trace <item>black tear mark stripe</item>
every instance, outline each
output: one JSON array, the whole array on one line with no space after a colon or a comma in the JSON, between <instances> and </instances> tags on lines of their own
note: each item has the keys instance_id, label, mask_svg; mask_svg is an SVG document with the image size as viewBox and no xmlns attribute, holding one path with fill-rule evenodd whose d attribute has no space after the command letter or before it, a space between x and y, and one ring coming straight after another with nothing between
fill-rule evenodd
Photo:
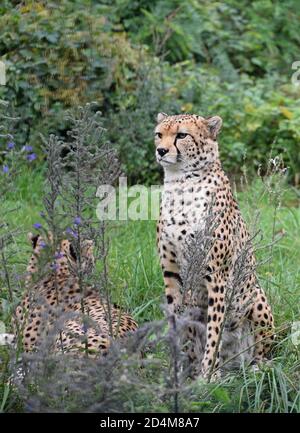
<instances>
[{"instance_id":1,"label":"black tear mark stripe","mask_svg":"<svg viewBox=\"0 0 300 433\"><path fill-rule=\"evenodd\" d=\"M72 257L76 262L77 259L77 255L74 248L72 244L70 243L69 247L70 253Z\"/></svg>"},{"instance_id":2,"label":"black tear mark stripe","mask_svg":"<svg viewBox=\"0 0 300 433\"><path fill-rule=\"evenodd\" d=\"M193 140L196 145L198 145L198 144L193 135L189 134L188 134Z\"/></svg>"},{"instance_id":3,"label":"black tear mark stripe","mask_svg":"<svg viewBox=\"0 0 300 433\"><path fill-rule=\"evenodd\" d=\"M178 280L181 285L182 285L182 280L179 274L174 272L168 271L164 271L164 277L167 278L174 278Z\"/></svg>"},{"instance_id":4,"label":"black tear mark stripe","mask_svg":"<svg viewBox=\"0 0 300 433\"><path fill-rule=\"evenodd\" d=\"M40 236L39 234L31 238L31 240L33 248L34 249L36 248L38 240Z\"/></svg>"},{"instance_id":5,"label":"black tear mark stripe","mask_svg":"<svg viewBox=\"0 0 300 433\"><path fill-rule=\"evenodd\" d=\"M177 155L181 155L181 153L177 146L177 140L175 137L174 145L176 149L177 153Z\"/></svg>"}]
</instances>

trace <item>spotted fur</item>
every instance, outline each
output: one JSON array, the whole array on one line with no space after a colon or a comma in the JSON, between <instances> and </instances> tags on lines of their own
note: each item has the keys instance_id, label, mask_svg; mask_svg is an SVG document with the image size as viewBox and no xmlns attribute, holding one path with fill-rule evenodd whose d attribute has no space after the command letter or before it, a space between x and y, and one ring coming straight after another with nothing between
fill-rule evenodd
<instances>
[{"instance_id":1,"label":"spotted fur","mask_svg":"<svg viewBox=\"0 0 300 433\"><path fill-rule=\"evenodd\" d=\"M78 263L75 249L69 240L61 240L60 249L56 252L53 263L48 263L49 257L45 254L46 263L43 263L43 253L47 248L45 241L40 235L29 234L29 238L32 243L33 253L28 264L27 290L20 304L16 309L15 324L21 331L24 350L31 351L37 348L50 335L54 333L54 350L61 350L69 352L81 352L87 349L90 354L106 353L112 338L123 337L137 328L137 324L130 315L122 312L121 307L109 305L100 298L97 288L89 286L81 293L78 276L76 270ZM84 275L92 270L94 264L93 247L92 241L87 240L82 243L81 254L81 265ZM51 244L52 240L51 233L46 243ZM83 324L82 311L87 317ZM39 269L39 265L44 267Z\"/></svg>"},{"instance_id":2,"label":"spotted fur","mask_svg":"<svg viewBox=\"0 0 300 433\"><path fill-rule=\"evenodd\" d=\"M171 313L177 313L183 306L181 272L184 265L184 249L188 242L205 223L210 212L218 222L212 234L213 238L212 245L208 253L207 272L198 290L197 300L192 303L205 308L206 344L201 357L197 356L195 330L190 328L187 336L191 343L189 347L189 356L192 362L201 364L198 370L206 377L213 368L219 367L220 359L224 346L222 339L216 354L219 340L218 336L225 320L229 296L230 284L233 280L234 270L243 250L251 243L245 223L232 193L229 181L221 166L218 149L217 136L222 124L221 118L217 116L206 118L195 115L179 115L169 116L161 112L158 116L155 132L156 156L158 163L164 167L164 184L160 217L157 228L157 239L159 255L164 279L167 302ZM234 331L249 325L254 332L255 344L254 361L261 362L269 352L273 334L273 316L265 294L258 281L255 271L255 259L251 248L244 263L249 272L242 285L234 289L235 293L230 306L231 314L230 330Z\"/></svg>"}]
</instances>

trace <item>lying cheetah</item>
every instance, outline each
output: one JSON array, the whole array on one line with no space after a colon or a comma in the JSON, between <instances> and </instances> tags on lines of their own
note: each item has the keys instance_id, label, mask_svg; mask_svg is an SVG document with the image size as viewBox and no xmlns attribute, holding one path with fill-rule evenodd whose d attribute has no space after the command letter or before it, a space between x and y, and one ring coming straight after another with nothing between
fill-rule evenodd
<instances>
[{"instance_id":1,"label":"lying cheetah","mask_svg":"<svg viewBox=\"0 0 300 433\"><path fill-rule=\"evenodd\" d=\"M168 307L171 314L176 313L182 309L183 299L181 271L184 265L184 250L187 244L203 226L208 219L209 213L218 221L212 231L212 243L207 254L206 268L196 298L191 301L193 306L198 306L205 309L206 343L204 352L200 359L195 348L195 331L190 326L187 339L194 340L188 350L190 361L196 363L202 361L197 371L205 377L209 376L213 370L219 367L222 356L222 340L219 336L225 327L231 331L250 325L254 332L255 344L254 363L262 361L268 352L273 338L273 319L270 306L262 289L259 285L255 272L255 260L252 250L248 252L244 265L248 270L242 284L237 287L231 286L241 254L251 241L237 204L232 194L229 181L221 167L218 149L217 136L222 124L222 119L217 116L206 118L196 115L167 115L161 112L157 118L157 124L155 131L156 159L164 170L164 181L160 217L157 227L157 241ZM225 322L227 310L230 315L230 323Z\"/></svg>"},{"instance_id":2,"label":"lying cheetah","mask_svg":"<svg viewBox=\"0 0 300 433\"><path fill-rule=\"evenodd\" d=\"M18 326L21 332L25 352L31 351L37 348L50 334L54 334L54 350L69 352L82 352L86 350L91 354L106 353L112 337L124 337L128 332L136 330L137 325L130 315L123 313L120 308L114 305L109 307L107 303L100 301L98 290L90 286L85 289L84 297L80 292L78 277L76 273L77 259L74 247L69 240L61 240L60 250L56 252L54 262L43 270L38 272L38 267L42 253L47 246L40 234L33 236L30 232L29 237L33 247L33 252L27 269L28 273L26 285L27 291L15 313L15 327ZM91 271L94 261L92 241L83 241L81 251L81 268L84 273ZM81 311L88 317L88 321L83 323ZM48 240L51 242L51 235Z\"/></svg>"}]
</instances>

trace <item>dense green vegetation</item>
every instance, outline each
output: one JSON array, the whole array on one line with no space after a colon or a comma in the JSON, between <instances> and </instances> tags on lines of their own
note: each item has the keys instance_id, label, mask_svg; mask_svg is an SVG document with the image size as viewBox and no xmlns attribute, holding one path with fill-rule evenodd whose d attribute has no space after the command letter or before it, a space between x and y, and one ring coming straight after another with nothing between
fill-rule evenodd
<instances>
[{"instance_id":1,"label":"dense green vegetation","mask_svg":"<svg viewBox=\"0 0 300 433\"><path fill-rule=\"evenodd\" d=\"M198 113L204 115L221 115L224 120L221 149L226 169L233 175L239 172L241 161L245 161L252 173L271 155L282 154L290 170L290 180L298 184L300 169L299 149L300 127L300 87L291 83L292 63L300 59L299 5L297 0L218 1L176 0L133 1L129 0L99 1L85 0L63 0L59 2L29 1L21 2L5 0L0 5L0 56L7 64L8 84L0 89L0 98L11 101L14 113L21 116L14 129L19 146L32 145L42 161L39 134L53 132L64 135L67 128L62 112L69 107L95 100L104 116L109 138L119 149L125 172L133 181L150 183L158 179L158 172L153 163L152 133L155 115L158 111Z\"/></svg>"},{"instance_id":2,"label":"dense green vegetation","mask_svg":"<svg viewBox=\"0 0 300 433\"><path fill-rule=\"evenodd\" d=\"M299 238L300 220L299 201L296 194L284 185L270 193L262 181L257 181L238 194L243 213L251 228L254 215L259 215L258 224L263 235L262 245L270 245L274 236L283 235L282 239L271 246L258 251L258 259L265 262L259 269L260 280L267 293L274 311L278 334L271 365L254 374L251 370L228 376L219 382L208 385L199 381L194 383L187 395L183 392L180 401L180 409L189 412L300 412L300 393L299 389L300 371L299 346L293 345L290 336L291 323L298 321L299 315L300 277L299 265L300 255L300 243ZM155 244L155 221L129 221L118 224L114 223L110 233L109 267L112 286L112 295L113 301L128 308L140 325L163 318L161 307L163 301L162 280ZM11 213L10 226L11 230L25 229L16 239L20 253L13 259L19 273L24 272L30 248L25 234L40 217L42 190L42 176L36 172L33 178L24 173L18 184L18 192L6 202L7 209L17 208L17 212ZM126 392L126 410L131 411L153 411L164 412L173 410L172 402L159 396L157 392L157 386L164 386L164 376L168 370L168 359L165 353L159 353L160 367L158 371L147 374L142 370L137 373L141 375L138 390L133 384ZM0 394L0 407L5 411L23 410L14 388L7 385L5 366L6 352L2 349L0 353L2 358ZM0 320L4 320L8 328L11 313L7 291L4 287L1 292L2 311ZM277 209L278 197L282 205Z\"/></svg>"},{"instance_id":3,"label":"dense green vegetation","mask_svg":"<svg viewBox=\"0 0 300 433\"><path fill-rule=\"evenodd\" d=\"M95 100L94 108L101 111L106 140L118 149L124 172L132 183L160 183L161 173L155 161L153 146L153 131L156 114L161 111L174 114L182 112L222 116L224 126L219 140L222 162L231 179L237 181L237 195L250 229L260 229L263 236L257 252L259 277L274 311L277 334L272 363L255 372L249 369L209 384L201 380L184 383L179 394L179 409L188 412L300 412L300 370L299 347L291 341L291 325L299 320L300 272L299 210L300 160L300 86L292 82L292 63L300 59L299 0L229 0L225 1L197 0L95 0L27 1L3 0L0 5L0 59L7 65L7 84L0 87L0 235L1 265L7 260L12 277L14 297L10 297L10 288L4 270L0 268L0 334L4 325L11 332L11 320L15 305L24 289L24 275L30 250L26 232L33 230L33 224L40 221L43 205L46 165L41 136L48 137L52 132L68 141L69 120L65 115L68 110ZM141 326L163 318L163 282L155 245L155 221L117 221L108 226L108 274L112 300L131 312ZM158 345L144 358L159 367L134 369L132 377L138 381L120 386L120 409L135 412L174 410L172 396L165 391L170 388L172 369L169 353ZM24 394L12 384L11 353L6 347L0 347L0 412L35 411L24 407ZM85 410L89 404L79 398L80 410L75 398L69 405L64 403L68 411ZM281 155L288 172L282 170L281 159L268 159ZM16 120L4 118L3 109ZM256 176L257 169L268 176ZM57 402L48 398L49 407ZM7 101L7 109L1 104L1 100ZM243 183L238 182L243 173Z\"/></svg>"}]
</instances>

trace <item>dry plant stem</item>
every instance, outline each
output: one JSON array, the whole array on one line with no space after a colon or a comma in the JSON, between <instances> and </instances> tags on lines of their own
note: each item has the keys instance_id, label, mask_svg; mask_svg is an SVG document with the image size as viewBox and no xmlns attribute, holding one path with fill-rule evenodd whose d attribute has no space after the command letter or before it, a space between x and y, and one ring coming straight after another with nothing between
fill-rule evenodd
<instances>
[{"instance_id":1,"label":"dry plant stem","mask_svg":"<svg viewBox=\"0 0 300 433\"><path fill-rule=\"evenodd\" d=\"M173 359L173 393L174 405L173 410L175 414L179 412L179 370L178 360L179 352L177 330L176 318L174 314L169 317L170 329L169 334L171 354Z\"/></svg>"},{"instance_id":2,"label":"dry plant stem","mask_svg":"<svg viewBox=\"0 0 300 433\"><path fill-rule=\"evenodd\" d=\"M59 157L59 153L57 144L61 144L55 138L55 137L51 135L48 146L44 140L46 147L48 164L47 167L47 184L49 188L48 194L45 195L44 200L44 205L47 216L47 221L51 234L49 237L48 233L48 240L50 243L50 252L52 259L55 255L59 244L60 239L58 234L59 230L56 211L56 204L59 196L61 185L60 186L61 177L60 173L61 163ZM59 291L56 271L55 273L54 284L56 295L56 304L59 308ZM59 333L59 338L61 350L64 353L63 344L62 332L60 328ZM52 242L50 238L52 236Z\"/></svg>"},{"instance_id":3,"label":"dry plant stem","mask_svg":"<svg viewBox=\"0 0 300 433\"><path fill-rule=\"evenodd\" d=\"M111 306L111 302L109 290L108 272L107 265L108 242L109 241L105 239L106 226L105 221L100 222L100 226L99 230L100 232L101 250L101 254L103 265L103 272L102 274L103 276L104 294L106 302L107 315L109 327L109 332L112 338L114 338L113 332L112 321Z\"/></svg>"},{"instance_id":4,"label":"dry plant stem","mask_svg":"<svg viewBox=\"0 0 300 433\"><path fill-rule=\"evenodd\" d=\"M77 227L77 260L78 270L77 274L78 278L78 283L80 291L81 297L80 301L81 305L81 310L83 323L85 326L85 318L84 295L84 288L82 278L82 269L81 246L82 242L81 237L80 224ZM76 146L76 192L75 196L76 204L75 203L76 209L76 215L82 215L81 200L80 201L81 184L82 180L80 174L80 163L81 165L79 150L79 146ZM87 327L83 326L85 337L84 336L85 351L85 355L88 356L88 346L87 331ZM81 140L80 145L85 145Z\"/></svg>"},{"instance_id":5,"label":"dry plant stem","mask_svg":"<svg viewBox=\"0 0 300 433\"><path fill-rule=\"evenodd\" d=\"M48 180L52 186L52 196L49 200L47 212L50 220L55 221L60 217L62 221L67 220L70 226L74 227L70 232L71 239L76 251L76 267L75 271L80 291L80 304L83 324L85 352L88 355L88 346L87 335L90 324L89 313L85 307L85 296L86 288L93 286L87 280L94 279L99 291L99 297L104 297L108 323L111 337L113 337L113 329L107 264L108 244L106 233L107 228L105 221L96 220L90 216L97 206L96 189L102 184L113 184L120 174L119 163L116 158L115 152L107 143L103 142L102 135L103 129L100 125L99 113L93 113L93 104L87 104L86 108L79 107L74 113L70 112L67 118L71 123L72 128L68 134L70 138L67 142L61 140L57 137L51 136L45 143L48 153ZM82 248L86 238L93 241L96 253L95 259L102 262L101 276L88 276L84 267L84 259L82 255ZM53 227L53 231L60 232L60 239L62 239L62 229ZM61 154L61 149L65 150L66 156ZM75 220L79 221L74 225L72 224ZM52 221L51 227L55 225Z\"/></svg>"}]
</instances>

